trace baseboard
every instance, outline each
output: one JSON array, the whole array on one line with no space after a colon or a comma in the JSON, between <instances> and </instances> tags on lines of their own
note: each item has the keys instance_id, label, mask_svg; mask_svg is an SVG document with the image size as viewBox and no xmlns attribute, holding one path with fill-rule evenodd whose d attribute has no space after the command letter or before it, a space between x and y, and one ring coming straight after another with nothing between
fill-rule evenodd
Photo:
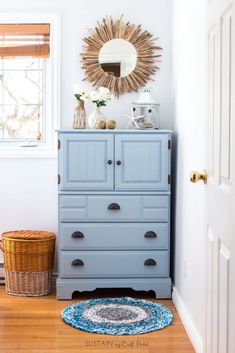
<instances>
[{"instance_id":1,"label":"baseboard","mask_svg":"<svg viewBox=\"0 0 235 353\"><path fill-rule=\"evenodd\" d=\"M5 282L5 276L3 267L3 263L0 263L0 284L4 284Z\"/></svg>"},{"instance_id":2,"label":"baseboard","mask_svg":"<svg viewBox=\"0 0 235 353\"><path fill-rule=\"evenodd\" d=\"M203 343L201 338L194 324L191 319L189 314L182 301L175 287L173 289L172 296L172 300L177 311L180 317L185 329L187 333L196 352L197 353L203 353Z\"/></svg>"}]
</instances>

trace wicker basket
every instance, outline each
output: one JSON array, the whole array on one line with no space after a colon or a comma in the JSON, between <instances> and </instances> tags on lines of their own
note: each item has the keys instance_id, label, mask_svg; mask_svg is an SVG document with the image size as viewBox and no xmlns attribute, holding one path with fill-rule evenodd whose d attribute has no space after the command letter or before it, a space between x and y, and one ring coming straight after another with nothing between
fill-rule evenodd
<instances>
[{"instance_id":1,"label":"wicker basket","mask_svg":"<svg viewBox=\"0 0 235 353\"><path fill-rule=\"evenodd\" d=\"M6 292L11 295L28 296L40 296L45 295L51 292L51 281L54 257L55 245L55 234L51 232L41 231L22 230L20 231L16 231L6 232L2 234L2 248L4 256L4 266L6 277Z\"/></svg>"}]
</instances>

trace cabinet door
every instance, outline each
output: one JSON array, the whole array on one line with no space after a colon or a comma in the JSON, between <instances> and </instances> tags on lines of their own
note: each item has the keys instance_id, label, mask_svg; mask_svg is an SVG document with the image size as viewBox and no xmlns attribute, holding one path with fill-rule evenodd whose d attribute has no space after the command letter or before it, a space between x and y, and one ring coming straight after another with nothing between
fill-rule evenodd
<instances>
[{"instance_id":1,"label":"cabinet door","mask_svg":"<svg viewBox=\"0 0 235 353\"><path fill-rule=\"evenodd\" d=\"M168 182L168 177L170 166L170 154L168 148L168 135L160 134L143 134L139 133L132 135L121 134L115 136L115 186L117 190L168 190L169 187Z\"/></svg>"},{"instance_id":2,"label":"cabinet door","mask_svg":"<svg viewBox=\"0 0 235 353\"><path fill-rule=\"evenodd\" d=\"M60 190L113 190L113 136L106 134L98 134L94 133L90 134L80 133L72 134L60 134L61 143L61 147L59 151L59 158Z\"/></svg>"}]
</instances>

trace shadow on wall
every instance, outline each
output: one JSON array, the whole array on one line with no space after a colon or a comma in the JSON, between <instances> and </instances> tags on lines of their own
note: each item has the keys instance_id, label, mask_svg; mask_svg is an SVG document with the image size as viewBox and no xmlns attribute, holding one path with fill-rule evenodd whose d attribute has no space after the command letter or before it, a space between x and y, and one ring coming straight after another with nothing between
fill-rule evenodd
<instances>
[{"instance_id":1,"label":"shadow on wall","mask_svg":"<svg viewBox=\"0 0 235 353\"><path fill-rule=\"evenodd\" d=\"M170 262L171 266L170 270L172 281L172 285L174 285L175 273L175 267L174 265L175 261L175 257L176 235L176 230L175 232L176 226L176 207L177 191L176 187L177 183L177 170L178 148L178 135L179 134L175 133L172 136L172 157L171 162L172 160L171 171L172 179L171 190L171 218L170 222L171 246Z\"/></svg>"}]
</instances>

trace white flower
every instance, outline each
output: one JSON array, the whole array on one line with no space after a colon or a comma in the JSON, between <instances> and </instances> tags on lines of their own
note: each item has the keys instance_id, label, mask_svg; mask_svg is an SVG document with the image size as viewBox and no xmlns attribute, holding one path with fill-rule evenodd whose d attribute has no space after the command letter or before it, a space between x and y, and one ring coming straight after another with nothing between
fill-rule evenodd
<instances>
[{"instance_id":1,"label":"white flower","mask_svg":"<svg viewBox=\"0 0 235 353\"><path fill-rule=\"evenodd\" d=\"M81 95L87 92L85 90L81 85L74 85L74 94L78 94Z\"/></svg>"},{"instance_id":2,"label":"white flower","mask_svg":"<svg viewBox=\"0 0 235 353\"><path fill-rule=\"evenodd\" d=\"M87 92L86 91L83 87L79 85L75 85L74 88L74 93L75 97L79 100L81 100L85 102L88 102L90 99L89 93Z\"/></svg>"},{"instance_id":3,"label":"white flower","mask_svg":"<svg viewBox=\"0 0 235 353\"><path fill-rule=\"evenodd\" d=\"M84 100L82 101L87 102L90 100L90 96L89 93L85 92L80 96L80 100Z\"/></svg>"},{"instance_id":4,"label":"white flower","mask_svg":"<svg viewBox=\"0 0 235 353\"><path fill-rule=\"evenodd\" d=\"M104 106L106 106L106 103L110 100L112 99L112 95L108 88L104 87L100 87L96 90L91 92L90 94L91 100L92 102L96 103L97 107Z\"/></svg>"},{"instance_id":5,"label":"white flower","mask_svg":"<svg viewBox=\"0 0 235 353\"><path fill-rule=\"evenodd\" d=\"M98 92L99 91L92 91L90 94L91 100L94 101L99 100L100 96Z\"/></svg>"}]
</instances>

